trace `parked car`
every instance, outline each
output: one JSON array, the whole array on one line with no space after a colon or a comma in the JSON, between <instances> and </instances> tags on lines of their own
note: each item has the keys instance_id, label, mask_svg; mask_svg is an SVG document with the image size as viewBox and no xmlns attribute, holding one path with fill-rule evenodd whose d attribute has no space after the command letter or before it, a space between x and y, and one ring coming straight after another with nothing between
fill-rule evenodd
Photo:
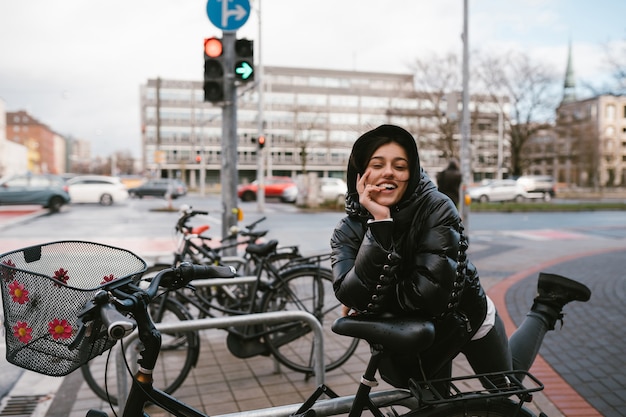
<instances>
[{"instance_id":1,"label":"parked car","mask_svg":"<svg viewBox=\"0 0 626 417\"><path fill-rule=\"evenodd\" d=\"M319 179L320 196L323 201L329 201L338 202L342 203L345 202L345 197L347 190L347 185L345 181L339 178L323 177Z\"/></svg>"},{"instance_id":2,"label":"parked car","mask_svg":"<svg viewBox=\"0 0 626 417\"><path fill-rule=\"evenodd\" d=\"M527 198L540 198L546 201L552 200L556 193L556 185L555 180L552 176L542 175L526 175L518 178L517 182L522 185L528 195Z\"/></svg>"},{"instance_id":3,"label":"parked car","mask_svg":"<svg viewBox=\"0 0 626 417\"><path fill-rule=\"evenodd\" d=\"M72 203L97 203L104 206L109 206L115 203L121 203L128 199L129 194L125 186L118 177L91 175L85 176L77 176L67 181L67 184Z\"/></svg>"},{"instance_id":4,"label":"parked car","mask_svg":"<svg viewBox=\"0 0 626 417\"><path fill-rule=\"evenodd\" d=\"M153 180L149 180L138 186L128 189L128 192L131 197L143 198L144 196L161 197L166 197L168 193L172 199L175 199L186 195L188 190L186 186L182 181L175 179L157 179Z\"/></svg>"},{"instance_id":5,"label":"parked car","mask_svg":"<svg viewBox=\"0 0 626 417\"><path fill-rule=\"evenodd\" d=\"M0 181L0 205L40 205L48 209L52 212L58 212L64 204L68 204L71 200L67 186L62 178L58 176L45 174L37 174L27 173L6 178Z\"/></svg>"},{"instance_id":6,"label":"parked car","mask_svg":"<svg viewBox=\"0 0 626 417\"><path fill-rule=\"evenodd\" d=\"M485 202L512 201L521 202L526 199L526 192L522 185L515 180L511 179L505 179L503 180L487 180L477 186L469 187L468 192L471 200L483 203Z\"/></svg>"},{"instance_id":7,"label":"parked car","mask_svg":"<svg viewBox=\"0 0 626 417\"><path fill-rule=\"evenodd\" d=\"M264 184L265 196L269 198L278 198L282 201L292 203L296 201L298 193L298 189L296 183L290 177L282 176L266 177ZM242 201L252 201L256 200L258 191L258 181L254 180L252 183L239 185L237 190L238 196Z\"/></svg>"}]
</instances>

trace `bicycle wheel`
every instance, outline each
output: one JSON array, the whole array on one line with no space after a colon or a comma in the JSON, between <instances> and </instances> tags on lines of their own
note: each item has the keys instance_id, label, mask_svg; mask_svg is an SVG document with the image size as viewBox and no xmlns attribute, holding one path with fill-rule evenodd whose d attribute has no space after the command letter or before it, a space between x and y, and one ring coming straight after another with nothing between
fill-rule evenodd
<instances>
[{"instance_id":1,"label":"bicycle wheel","mask_svg":"<svg viewBox=\"0 0 626 417\"><path fill-rule=\"evenodd\" d=\"M359 340L339 335L331 331L331 325L342 313L342 305L335 297L332 284L332 272L326 268L319 268L314 265L307 265L288 269L282 272L279 278L272 285L272 290L264 295L261 306L261 312L301 310L312 314L322 323L323 333L325 370L330 371L340 366L347 361L357 348ZM292 370L305 373L314 373L314 334L309 326L303 322L287 323L267 324L263 326L265 343L278 361Z\"/></svg>"},{"instance_id":2,"label":"bicycle wheel","mask_svg":"<svg viewBox=\"0 0 626 417\"><path fill-rule=\"evenodd\" d=\"M277 248L276 252L270 254L265 258L265 262L272 265L276 270L280 270L293 260L301 258L302 256L296 247L288 247L286 248ZM257 259L253 257L249 257L246 264L244 266L240 271L241 275L257 275L258 271L258 268L262 267L261 260L263 259Z\"/></svg>"},{"instance_id":3,"label":"bicycle wheel","mask_svg":"<svg viewBox=\"0 0 626 417\"><path fill-rule=\"evenodd\" d=\"M519 403L508 399L499 398L483 399L478 398L465 401L460 401L439 405L427 410L422 409L407 413L406 416L433 417L530 417L537 417L531 411L524 407L520 407Z\"/></svg>"},{"instance_id":4,"label":"bicycle wheel","mask_svg":"<svg viewBox=\"0 0 626 417\"><path fill-rule=\"evenodd\" d=\"M182 384L197 361L200 347L198 333L194 331L162 333L162 343L158 361L153 373L155 386L171 394ZM98 356L80 368L86 383L97 396L117 406L117 354ZM171 299L157 300L149 305L151 315L156 323L167 323L193 319L188 311L177 301ZM131 370L135 373L137 366L135 358L141 349L141 343L137 339L130 345L124 345Z\"/></svg>"}]
</instances>

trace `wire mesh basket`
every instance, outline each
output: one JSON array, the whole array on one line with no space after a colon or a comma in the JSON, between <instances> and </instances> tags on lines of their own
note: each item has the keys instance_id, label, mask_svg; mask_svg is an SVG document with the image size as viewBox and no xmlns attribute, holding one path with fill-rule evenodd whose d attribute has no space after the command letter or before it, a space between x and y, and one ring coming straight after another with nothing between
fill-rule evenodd
<instances>
[{"instance_id":1,"label":"wire mesh basket","mask_svg":"<svg viewBox=\"0 0 626 417\"><path fill-rule=\"evenodd\" d=\"M0 286L2 297L6 338L6 361L23 368L51 376L65 376L112 347L116 342L108 337L106 329L98 319L81 326L78 314L97 291L127 283L139 278L146 269L146 262L127 250L96 243L80 241L60 241L25 248L0 255Z\"/></svg>"}]
</instances>

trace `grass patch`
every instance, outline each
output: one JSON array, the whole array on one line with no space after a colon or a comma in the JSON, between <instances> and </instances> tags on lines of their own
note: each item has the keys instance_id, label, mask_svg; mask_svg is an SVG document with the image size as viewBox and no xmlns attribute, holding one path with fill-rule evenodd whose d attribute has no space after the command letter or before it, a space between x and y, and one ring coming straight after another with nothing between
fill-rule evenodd
<instances>
[{"instance_id":1,"label":"grass patch","mask_svg":"<svg viewBox=\"0 0 626 417\"><path fill-rule=\"evenodd\" d=\"M593 211L621 211L626 210L626 203L620 202L582 202L562 203L540 202L527 202L523 203L507 202L497 203L472 203L470 206L470 212L570 212Z\"/></svg>"}]
</instances>

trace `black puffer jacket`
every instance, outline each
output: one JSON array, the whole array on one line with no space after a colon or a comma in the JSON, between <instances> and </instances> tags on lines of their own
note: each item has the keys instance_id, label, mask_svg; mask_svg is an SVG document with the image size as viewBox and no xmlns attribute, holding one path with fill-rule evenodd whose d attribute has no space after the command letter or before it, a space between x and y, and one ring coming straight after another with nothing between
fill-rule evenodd
<instances>
[{"instance_id":1,"label":"black puffer jacket","mask_svg":"<svg viewBox=\"0 0 626 417\"><path fill-rule=\"evenodd\" d=\"M347 170L346 217L339 222L331 238L332 260L335 294L341 302L363 314L380 314L387 313L431 319L435 325L435 339L432 345L421 350L400 355L386 355L381 360L379 371L384 380L397 387L407 387L409 378L417 376L434 376L462 350L484 321L486 314L486 297L480 283L476 269L466 258L467 245L460 216L453 202L439 191L421 167L415 139L406 129L391 125L382 125L362 135L354 144ZM356 185L358 177L365 172L369 158L379 145L391 141L398 143L405 149L409 163L410 174L405 193L394 207L390 207L391 221L370 222L371 214L360 205Z\"/></svg>"},{"instance_id":2,"label":"black puffer jacket","mask_svg":"<svg viewBox=\"0 0 626 417\"><path fill-rule=\"evenodd\" d=\"M465 260L466 246L461 245L462 224L454 204L440 192L424 172L420 170L420 179L412 195L392 211L393 222L368 223L367 213L358 207L358 202L348 197L349 215L340 221L331 238L332 263L336 296L344 304L358 311L372 313L389 312L397 314L417 314L436 319L448 313L452 307L462 309L476 328L484 319L485 295L481 287L475 267L469 262L458 271L462 275L456 288L458 260ZM380 280L386 288L386 294L380 294ZM388 271L393 269L394 274L390 278Z\"/></svg>"}]
</instances>

